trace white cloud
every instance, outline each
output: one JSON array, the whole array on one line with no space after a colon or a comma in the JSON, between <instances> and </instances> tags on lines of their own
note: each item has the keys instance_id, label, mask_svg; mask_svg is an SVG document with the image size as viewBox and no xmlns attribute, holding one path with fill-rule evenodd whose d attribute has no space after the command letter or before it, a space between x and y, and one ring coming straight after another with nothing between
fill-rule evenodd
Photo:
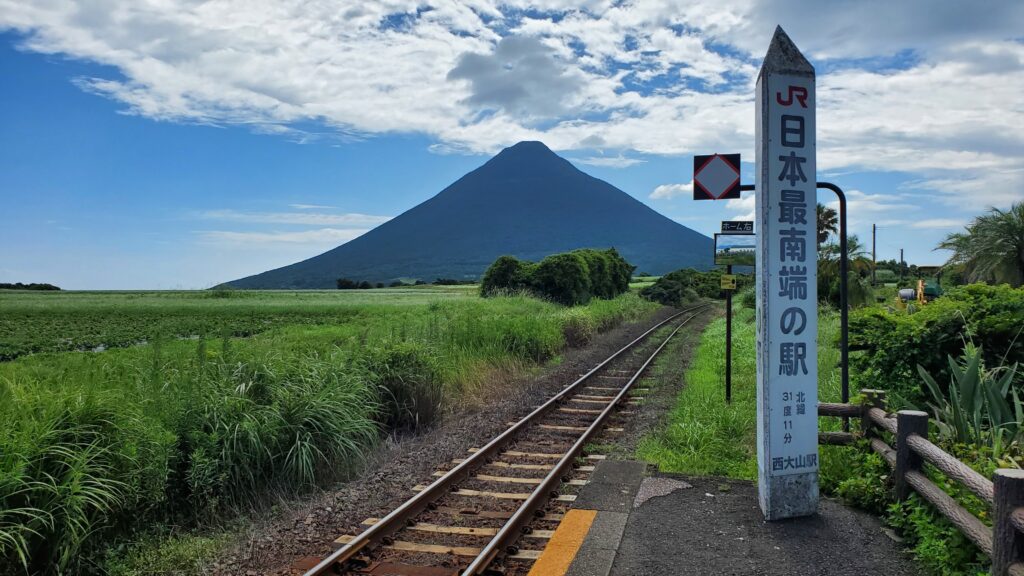
<instances>
[{"instance_id":1,"label":"white cloud","mask_svg":"<svg viewBox=\"0 0 1024 576\"><path fill-rule=\"evenodd\" d=\"M322 228L310 230L297 231L245 232L212 230L195 232L201 241L209 243L246 245L261 244L304 244L312 246L328 245L331 247L351 240L365 233L369 229L353 229Z\"/></svg>"},{"instance_id":2,"label":"white cloud","mask_svg":"<svg viewBox=\"0 0 1024 576\"><path fill-rule=\"evenodd\" d=\"M642 159L625 157L620 155L618 156L593 156L581 158L569 158L571 161L582 164L602 167L619 168L626 168L638 164L646 162Z\"/></svg>"},{"instance_id":3,"label":"white cloud","mask_svg":"<svg viewBox=\"0 0 1024 576\"><path fill-rule=\"evenodd\" d=\"M821 170L897 171L911 174L921 188L937 191L944 203L973 210L984 204L1006 206L1024 191L1024 131L1012 128L1024 125L1024 42L1019 41L1024 2L989 2L982 11L969 3L936 3L926 0L821 3L808 11L805 1L657 0L629 5L602 0L421 1L391 0L353 4L342 1L253 3L241 0L201 3L54 0L46 3L0 0L0 28L22 31L24 49L102 63L118 72L77 81L81 87L122 103L128 113L166 121L242 125L302 142L326 137L349 139L388 133L422 133L437 141L436 152L490 152L518 140L540 139L556 150L578 150L583 142L601 142L593 148L664 155L685 155L715 149L753 153L753 83L774 22L780 22L819 64L818 121L819 165ZM324 132L309 132L294 125L322 124ZM866 61L830 60L855 57Z\"/></svg>"},{"instance_id":4,"label":"white cloud","mask_svg":"<svg viewBox=\"0 0 1024 576\"><path fill-rule=\"evenodd\" d=\"M289 204L289 207L294 209L301 210L318 210L316 209L325 210L333 209L336 207L324 205L310 204L300 204Z\"/></svg>"},{"instance_id":5,"label":"white cloud","mask_svg":"<svg viewBox=\"0 0 1024 576\"><path fill-rule=\"evenodd\" d=\"M934 229L959 228L965 226L965 221L961 219L949 218L937 218L933 219L927 219L915 221L909 224L910 228L925 229Z\"/></svg>"},{"instance_id":6,"label":"white cloud","mask_svg":"<svg viewBox=\"0 0 1024 576\"><path fill-rule=\"evenodd\" d=\"M228 209L206 211L199 214L199 218L206 220L241 222L261 224L287 224L321 226L331 225L364 228L381 224L391 219L391 216L379 216L356 213L339 214L306 212L248 212Z\"/></svg>"},{"instance_id":7,"label":"white cloud","mask_svg":"<svg viewBox=\"0 0 1024 576\"><path fill-rule=\"evenodd\" d=\"M681 196L686 197L692 197L693 189L693 179L687 183L665 184L657 186L649 196L652 199L669 199Z\"/></svg>"},{"instance_id":8,"label":"white cloud","mask_svg":"<svg viewBox=\"0 0 1024 576\"><path fill-rule=\"evenodd\" d=\"M733 216L733 219L743 221L755 221L756 200L756 196L754 192L743 192L740 199L730 199L726 201L726 209L739 213Z\"/></svg>"}]
</instances>

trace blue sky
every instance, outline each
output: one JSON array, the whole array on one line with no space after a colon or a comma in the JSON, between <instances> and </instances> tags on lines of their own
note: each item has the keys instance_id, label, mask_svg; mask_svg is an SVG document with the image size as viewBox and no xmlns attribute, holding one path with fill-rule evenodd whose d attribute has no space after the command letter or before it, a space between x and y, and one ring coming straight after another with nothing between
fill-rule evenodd
<instances>
[{"instance_id":1,"label":"blue sky","mask_svg":"<svg viewBox=\"0 0 1024 576\"><path fill-rule=\"evenodd\" d=\"M879 259L896 258L902 246L910 263L939 264L946 255L931 250L942 236L961 227L988 206L1005 207L1024 198L1024 43L1015 24L1024 21L1020 2L995 2L981 15L967 3L840 3L758 2L471 2L462 4L394 1L360 4L221 1L201 4L103 1L35 3L0 0L0 189L3 200L0 281L47 282L78 289L201 288L303 259L342 243L428 198L505 146L524 139L542 140L581 169L615 185L683 225L710 235L722 220L750 216L754 201L693 202L690 195L693 153L740 152L753 162L753 81L775 22L781 23L817 66L819 179L835 181L849 191L851 231L869 240L871 223L879 224ZM752 181L753 164L744 162L744 182Z\"/></svg>"}]
</instances>

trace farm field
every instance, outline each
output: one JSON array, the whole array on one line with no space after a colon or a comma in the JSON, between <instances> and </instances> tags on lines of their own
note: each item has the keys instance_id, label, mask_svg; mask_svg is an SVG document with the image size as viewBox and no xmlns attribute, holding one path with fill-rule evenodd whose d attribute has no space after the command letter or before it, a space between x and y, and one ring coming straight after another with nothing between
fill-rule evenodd
<instances>
[{"instance_id":1,"label":"farm field","mask_svg":"<svg viewBox=\"0 0 1024 576\"><path fill-rule=\"evenodd\" d=\"M342 322L373 312L375 306L405 306L476 297L477 286L412 286L405 288L354 290L294 291L212 291L120 292L68 292L0 291L0 360L8 360L29 353L120 347L146 341L158 337L187 337L203 335L222 335L225 330L236 336L249 336L277 326L292 325L318 325Z\"/></svg>"},{"instance_id":2,"label":"farm field","mask_svg":"<svg viewBox=\"0 0 1024 576\"><path fill-rule=\"evenodd\" d=\"M0 370L0 571L83 572L106 566L117 546L157 527L183 529L207 524L265 501L267 495L294 493L340 478L356 470L367 452L384 436L430 424L444 404L458 400L499 375L525 370L556 357L566 345L583 345L598 332L624 321L641 319L659 307L631 293L570 308L523 296L479 298L476 286L426 287L401 289L306 292L227 292L3 293L0 297L0 342L6 358Z\"/></svg>"}]
</instances>

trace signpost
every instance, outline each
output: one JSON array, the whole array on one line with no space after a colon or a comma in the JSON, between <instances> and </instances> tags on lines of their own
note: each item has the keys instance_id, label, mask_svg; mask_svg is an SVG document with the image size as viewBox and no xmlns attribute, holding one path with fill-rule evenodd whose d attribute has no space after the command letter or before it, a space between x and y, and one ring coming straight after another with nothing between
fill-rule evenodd
<instances>
[{"instance_id":1,"label":"signpost","mask_svg":"<svg viewBox=\"0 0 1024 576\"><path fill-rule=\"evenodd\" d=\"M731 404L731 364L732 348L731 343L732 321L732 295L736 288L736 276L732 274L732 265L755 266L756 242L753 232L753 221L722 221L722 228L723 232L715 235L715 249L714 264L723 265L727 268L720 281L721 288L726 294L726 329L725 390L726 402Z\"/></svg>"},{"instance_id":2,"label":"signpost","mask_svg":"<svg viewBox=\"0 0 1024 576\"><path fill-rule=\"evenodd\" d=\"M756 212L758 224L756 269L757 287L757 383L759 502L767 521L814 514L818 505L817 370L816 192L815 71L780 26L775 32L758 77L756 91Z\"/></svg>"},{"instance_id":3,"label":"signpost","mask_svg":"<svg viewBox=\"0 0 1024 576\"><path fill-rule=\"evenodd\" d=\"M693 196L695 200L739 199L741 194L740 175L740 154L714 154L703 156L694 156Z\"/></svg>"}]
</instances>

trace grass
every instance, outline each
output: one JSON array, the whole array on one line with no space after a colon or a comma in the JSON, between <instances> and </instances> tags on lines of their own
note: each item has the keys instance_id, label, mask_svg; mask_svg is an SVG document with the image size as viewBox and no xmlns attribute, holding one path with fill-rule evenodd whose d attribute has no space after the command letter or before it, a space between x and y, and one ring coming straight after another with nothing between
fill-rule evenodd
<instances>
[{"instance_id":1,"label":"grass","mask_svg":"<svg viewBox=\"0 0 1024 576\"><path fill-rule=\"evenodd\" d=\"M70 332L107 339L103 331L113 324L104 311L119 310L118 326L147 337L144 344L93 352L56 351L28 354L0 366L0 573L25 570L37 574L131 570L129 543L147 540L150 526L203 527L264 502L269 494L292 494L357 471L364 454L385 434L429 424L443 402L452 402L486 384L487 376L540 364L554 358L570 342L581 345L598 332L623 321L639 319L658 307L631 294L570 309L524 296L479 299L470 286L440 290L402 289L345 293L232 293L225 298L200 294L60 294L49 308L41 295L4 295L3 304L30 316L48 317L51 326L71 326ZM163 314L178 328L193 322L208 322L208 336L187 340L147 325L143 319ZM254 335L239 338L232 329L237 315L262 327ZM210 541L174 542L185 556L199 554L211 545ZM5 323L0 338L14 342L25 328L12 335Z\"/></svg>"},{"instance_id":2,"label":"grass","mask_svg":"<svg viewBox=\"0 0 1024 576\"><path fill-rule=\"evenodd\" d=\"M756 480L756 417L755 332L752 309L742 308L735 312L733 327L733 403L727 406L724 401L724 319L715 320L705 331L693 360L685 375L685 384L664 428L644 438L638 448L639 457L659 465L661 470L698 475L717 475L746 480ZM819 472L822 493L841 496L846 502L879 515L905 538L909 549L926 573L941 575L986 573L988 560L964 535L917 495L902 503L895 503L888 485L889 469L877 454L862 445L854 447L819 446L821 461ZM840 402L840 382L838 338L839 318L835 311L824 309L819 314L819 401ZM971 511L984 517L987 510L985 504L929 467L929 477ZM960 445L959 458L988 476L994 464L984 452L965 453ZM839 430L842 422L837 418L820 418L819 430Z\"/></svg>"},{"instance_id":3,"label":"grass","mask_svg":"<svg viewBox=\"0 0 1024 576\"><path fill-rule=\"evenodd\" d=\"M714 475L749 480L757 478L756 445L756 336L753 309L734 307L732 375L732 404L725 404L724 396L725 318L715 320L704 331L698 348L684 377L685 386L680 394L664 428L643 439L638 448L639 457L658 465L661 470L698 475ZM840 396L839 355L835 342L838 335L838 316L834 311L826 310L819 315L819 397L821 401L838 401ZM834 452L828 447L823 447L822 480L825 484L837 465L832 462ZM838 419L820 419L821 430L836 430L840 426Z\"/></svg>"},{"instance_id":4,"label":"grass","mask_svg":"<svg viewBox=\"0 0 1024 576\"><path fill-rule=\"evenodd\" d=\"M29 353L83 350L129 346L161 337L193 337L201 335L219 335L226 330L235 336L248 336L281 326L309 325L320 326L347 322L402 307L415 307L434 302L470 299L476 296L474 286L418 286L385 289L313 291L248 291L74 292L0 291L0 360L9 360Z\"/></svg>"}]
</instances>

